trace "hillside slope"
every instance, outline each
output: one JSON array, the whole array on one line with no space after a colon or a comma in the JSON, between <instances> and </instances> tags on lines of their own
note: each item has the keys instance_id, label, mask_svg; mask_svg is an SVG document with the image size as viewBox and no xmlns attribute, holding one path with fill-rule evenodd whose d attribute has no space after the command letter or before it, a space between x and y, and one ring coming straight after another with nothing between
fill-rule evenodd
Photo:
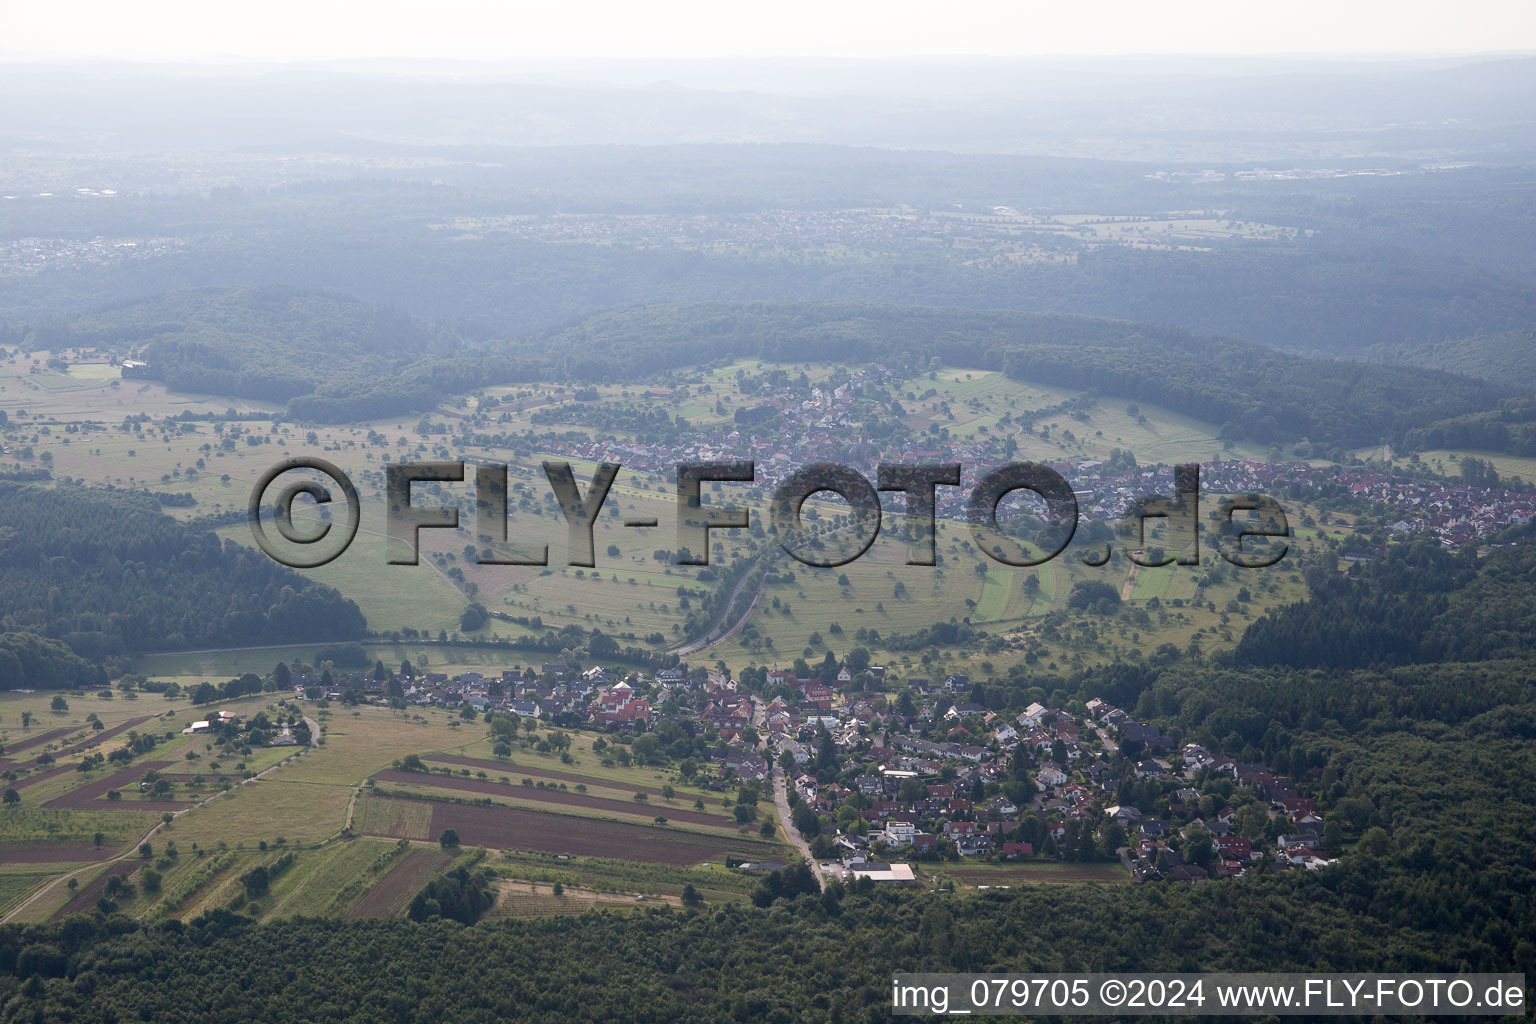
<instances>
[{"instance_id":1,"label":"hillside slope","mask_svg":"<svg viewBox=\"0 0 1536 1024\"><path fill-rule=\"evenodd\" d=\"M680 366L735 357L783 361L847 361L1002 370L1012 377L1150 402L1223 426L1225 434L1268 442L1303 438L1330 444L1366 444L1397 438L1414 426L1491 407L1502 392L1491 384L1439 371L1300 357L1236 339L1202 336L1168 326L1068 315L842 303L702 303L647 306L593 317L567 329L511 346L520 363L543 363L550 375L583 379L627 379Z\"/></svg>"},{"instance_id":2,"label":"hillside slope","mask_svg":"<svg viewBox=\"0 0 1536 1024\"><path fill-rule=\"evenodd\" d=\"M1445 371L1530 391L1536 389L1536 328L1526 330L1484 335L1386 350L1377 347L1370 350L1371 357L1380 361Z\"/></svg>"},{"instance_id":3,"label":"hillside slope","mask_svg":"<svg viewBox=\"0 0 1536 1024\"><path fill-rule=\"evenodd\" d=\"M44 347L89 346L132 354L150 363L151 372L174 390L220 394L281 403L313 393L349 392L366 388L381 377L393 377L427 355L452 351L454 342L413 317L368 305L347 296L301 289L268 287L260 288L216 288L178 291L34 324L32 343Z\"/></svg>"}]
</instances>

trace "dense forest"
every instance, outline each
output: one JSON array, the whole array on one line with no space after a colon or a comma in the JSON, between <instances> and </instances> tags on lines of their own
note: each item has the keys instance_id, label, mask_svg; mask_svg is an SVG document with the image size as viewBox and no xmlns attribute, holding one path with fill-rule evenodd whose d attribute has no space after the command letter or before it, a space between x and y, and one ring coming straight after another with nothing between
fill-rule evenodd
<instances>
[{"instance_id":1,"label":"dense forest","mask_svg":"<svg viewBox=\"0 0 1536 1024\"><path fill-rule=\"evenodd\" d=\"M157 503L140 495L72 486L47 489L0 482L0 631L35 633L58 639L82 656L95 660L143 650L357 639L365 632L365 622L356 604L274 562L263 553L228 542L222 544L211 531L181 524L159 510Z\"/></svg>"},{"instance_id":2,"label":"dense forest","mask_svg":"<svg viewBox=\"0 0 1536 1024\"><path fill-rule=\"evenodd\" d=\"M1402 346L1384 345L1373 347L1367 354L1372 359L1388 363L1399 363L1440 370L1520 388L1525 391L1536 390L1536 328L1415 345Z\"/></svg>"},{"instance_id":3,"label":"dense forest","mask_svg":"<svg viewBox=\"0 0 1536 1024\"><path fill-rule=\"evenodd\" d=\"M102 667L77 655L62 642L30 633L0 632L0 689L81 689L108 684L108 676Z\"/></svg>"},{"instance_id":4,"label":"dense forest","mask_svg":"<svg viewBox=\"0 0 1536 1024\"><path fill-rule=\"evenodd\" d=\"M1517 956L1530 963L1530 940L1502 936L1502 948L1454 939L1434 918L1416 921L1392 903L1380 880L1365 872L1332 872L1192 887L1038 887L949 899L835 886L824 896L805 895L762 909L737 906L695 911L657 911L509 922L466 928L454 923L302 921L259 927L224 910L184 925L176 920L148 929L123 918L80 917L58 926L0 929L0 1020L290 1022L345 1019L370 1024L421 1022L570 1021L700 1022L883 1021L890 1016L890 977L896 971L1334 970L1508 969Z\"/></svg>"},{"instance_id":5,"label":"dense forest","mask_svg":"<svg viewBox=\"0 0 1536 1024\"><path fill-rule=\"evenodd\" d=\"M1536 549L1529 544L1495 551L1480 565L1473 546L1450 554L1431 541L1392 546L1345 577L1321 565L1308 570L1309 599L1271 611L1248 627L1232 656L1237 665L1350 668L1422 662L1456 662L1529 657L1536 652L1536 597L1530 585L1536 577Z\"/></svg>"}]
</instances>

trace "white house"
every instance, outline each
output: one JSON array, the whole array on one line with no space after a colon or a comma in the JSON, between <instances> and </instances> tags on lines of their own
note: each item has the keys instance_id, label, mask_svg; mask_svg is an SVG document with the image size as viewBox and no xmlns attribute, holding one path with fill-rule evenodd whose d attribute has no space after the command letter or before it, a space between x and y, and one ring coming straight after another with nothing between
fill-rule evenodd
<instances>
[{"instance_id":1,"label":"white house","mask_svg":"<svg viewBox=\"0 0 1536 1024\"><path fill-rule=\"evenodd\" d=\"M1065 772L1053 765L1047 764L1038 771L1037 775L1038 781L1043 785L1051 787L1063 785L1069 780Z\"/></svg>"}]
</instances>

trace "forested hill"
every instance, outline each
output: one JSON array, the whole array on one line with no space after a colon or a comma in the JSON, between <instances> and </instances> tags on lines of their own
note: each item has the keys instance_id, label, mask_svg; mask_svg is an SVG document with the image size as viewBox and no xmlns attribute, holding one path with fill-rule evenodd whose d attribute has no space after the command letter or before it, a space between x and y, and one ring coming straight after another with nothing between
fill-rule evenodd
<instances>
[{"instance_id":1,"label":"forested hill","mask_svg":"<svg viewBox=\"0 0 1536 1024\"><path fill-rule=\"evenodd\" d=\"M81 689L109 684L108 675L102 667L79 656L62 642L28 633L7 633L0 633L0 689Z\"/></svg>"},{"instance_id":2,"label":"forested hill","mask_svg":"<svg viewBox=\"0 0 1536 1024\"><path fill-rule=\"evenodd\" d=\"M1240 340L1196 335L1175 327L1069 315L843 303L701 303L650 306L601 315L512 348L520 365L547 361L551 374L588 379L623 379L723 357L888 363L927 367L932 360L959 367L1001 370L1013 377L1155 403L1228 428L1228 434L1268 442L1309 438L1322 443L1361 445L1399 439L1410 428L1492 406L1501 392L1494 385L1439 371L1299 357Z\"/></svg>"},{"instance_id":3,"label":"forested hill","mask_svg":"<svg viewBox=\"0 0 1536 1024\"><path fill-rule=\"evenodd\" d=\"M145 496L81 487L49 489L0 482L0 633L29 632L59 639L82 656L94 660L136 651L356 639L365 633L365 621L356 604L278 564L260 552L220 540L211 531L178 523Z\"/></svg>"},{"instance_id":4,"label":"forested hill","mask_svg":"<svg viewBox=\"0 0 1536 1024\"><path fill-rule=\"evenodd\" d=\"M1255 621L1245 632L1232 656L1238 665L1344 668L1533 657L1536 653L1536 545L1527 544L1496 551L1480 562L1472 545L1453 554L1426 540L1409 545L1395 545L1371 562L1361 564L1349 578L1321 565L1307 571L1310 596L1304 601L1272 610Z\"/></svg>"},{"instance_id":5,"label":"forested hill","mask_svg":"<svg viewBox=\"0 0 1536 1024\"><path fill-rule=\"evenodd\" d=\"M452 338L405 314L370 306L350 297L287 287L201 289L175 292L33 324L31 341L40 347L92 346L135 355L150 363L151 371L174 390L213 393L281 403L313 393L348 393L364 390L378 377L392 377L430 355L451 353L457 345Z\"/></svg>"},{"instance_id":6,"label":"forested hill","mask_svg":"<svg viewBox=\"0 0 1536 1024\"><path fill-rule=\"evenodd\" d=\"M1515 387L1525 391L1536 391L1536 328L1521 331L1487 334L1466 338L1407 346L1374 346L1366 352L1372 360L1436 369Z\"/></svg>"}]
</instances>

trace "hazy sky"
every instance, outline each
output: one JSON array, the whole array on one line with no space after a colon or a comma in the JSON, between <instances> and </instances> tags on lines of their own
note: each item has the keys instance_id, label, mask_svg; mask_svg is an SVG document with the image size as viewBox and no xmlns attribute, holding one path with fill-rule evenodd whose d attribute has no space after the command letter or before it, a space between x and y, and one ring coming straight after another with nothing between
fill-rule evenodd
<instances>
[{"instance_id":1,"label":"hazy sky","mask_svg":"<svg viewBox=\"0 0 1536 1024\"><path fill-rule=\"evenodd\" d=\"M1283 54L1441 54L1536 51L1536 0L1162 0L779 0L747 4L728 0L411 0L264 0L253 4L206 0L76 0L66 5L0 0L0 51L9 56L100 57L163 60L227 57L293 59L381 57L498 59L583 57L875 56L983 54L998 55L1162 53Z\"/></svg>"}]
</instances>

